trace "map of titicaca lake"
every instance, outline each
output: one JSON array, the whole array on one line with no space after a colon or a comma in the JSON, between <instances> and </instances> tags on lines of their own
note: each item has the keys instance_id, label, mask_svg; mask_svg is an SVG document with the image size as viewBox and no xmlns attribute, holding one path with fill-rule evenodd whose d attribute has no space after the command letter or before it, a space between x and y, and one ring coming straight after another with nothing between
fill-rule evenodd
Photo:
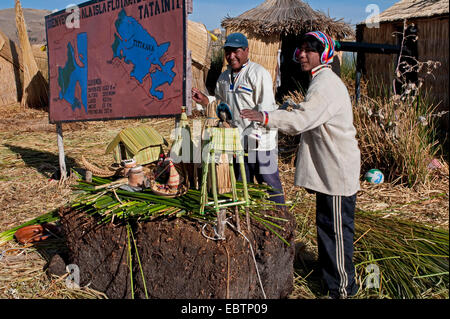
<instances>
[{"instance_id":1,"label":"map of titicaca lake","mask_svg":"<svg viewBox=\"0 0 450 319\"><path fill-rule=\"evenodd\" d=\"M154 0L150 2L137 0L123 1L96 0L83 3L76 8L78 12L67 10L62 10L46 16L46 24L49 64L50 104L49 118L51 123L70 121L120 119L159 116L179 114L181 105L185 105L186 53L186 24L184 2L180 0ZM74 16L80 20L75 24Z\"/></svg>"},{"instance_id":2,"label":"map of titicaca lake","mask_svg":"<svg viewBox=\"0 0 450 319\"><path fill-rule=\"evenodd\" d=\"M164 93L157 88L166 83L171 84L176 74L172 70L174 66L174 60L169 61L165 64L161 63L161 58L168 50L170 43L165 43L158 45L156 41L133 17L127 16L123 9L119 14L115 26L117 31L112 49L115 57L123 59L125 63L132 63L134 67L130 75L142 84L146 76L150 73L151 82L150 94L160 100L164 98ZM150 70L152 65L156 65L160 68L150 72Z\"/></svg>"}]
</instances>

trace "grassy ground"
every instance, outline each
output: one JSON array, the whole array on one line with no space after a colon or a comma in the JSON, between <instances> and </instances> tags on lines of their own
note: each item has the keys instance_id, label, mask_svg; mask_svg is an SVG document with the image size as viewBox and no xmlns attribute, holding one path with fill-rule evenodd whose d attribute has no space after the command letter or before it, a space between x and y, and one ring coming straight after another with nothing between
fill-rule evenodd
<instances>
[{"instance_id":1,"label":"grassy ground","mask_svg":"<svg viewBox=\"0 0 450 319\"><path fill-rule=\"evenodd\" d=\"M0 107L0 233L70 202L74 197L70 189L71 181L61 184L53 176L58 170L58 152L55 126L48 124L48 114L42 111L21 109L18 105ZM81 289L68 289L64 283L64 278L48 278L43 270L48 258L49 248L57 250L61 242L48 242L49 247L23 246L11 241L0 248L4 253L0 263L0 298L104 298L105 296L86 287ZM421 189L412 189L397 185L385 184L378 186L362 183L362 189L358 195L357 210L377 213L382 217L399 217L429 225L448 228L449 195L448 169L437 173L436 177L431 186ZM320 286L317 275L314 271L314 262L316 254L315 233L315 196L307 193L302 189L293 186L293 177L295 169L290 158L282 157L279 164L287 200L291 203L290 209L296 217L298 225L297 231L295 269L296 273L294 278L295 288L291 298L320 298ZM112 154L104 154L107 145L121 129L146 123L152 126L170 141L170 134L174 124L174 119L159 119L77 123L63 124L64 142L66 159L68 167L82 167L81 156L83 155L90 161L104 167L112 163ZM364 298L372 298L369 292L363 291L357 297ZM424 298L440 298L441 294L428 294L424 293Z\"/></svg>"}]
</instances>

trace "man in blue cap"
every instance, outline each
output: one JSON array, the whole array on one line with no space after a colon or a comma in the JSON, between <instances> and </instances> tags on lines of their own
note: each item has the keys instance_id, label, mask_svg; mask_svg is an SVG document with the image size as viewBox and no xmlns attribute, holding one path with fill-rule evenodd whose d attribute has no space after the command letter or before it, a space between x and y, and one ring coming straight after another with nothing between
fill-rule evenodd
<instances>
[{"instance_id":1,"label":"man in blue cap","mask_svg":"<svg viewBox=\"0 0 450 319\"><path fill-rule=\"evenodd\" d=\"M227 36L224 46L225 58L229 67L219 76L215 90L215 97L207 96L202 93L196 88L192 89L193 100L206 108L211 103L226 103L230 108L232 115L232 124L240 130L244 146L248 156L245 156L245 167L248 182L254 182L255 177L258 183L265 183L273 188L273 192L269 190L270 200L280 204L284 204L283 188L279 179L277 145L277 131L259 128L257 124L239 116L240 112L245 109L263 112L270 112L277 109L273 91L273 83L270 73L260 65L249 60L249 48L247 38L241 33L233 33ZM235 170L237 174L240 170Z\"/></svg>"}]
</instances>

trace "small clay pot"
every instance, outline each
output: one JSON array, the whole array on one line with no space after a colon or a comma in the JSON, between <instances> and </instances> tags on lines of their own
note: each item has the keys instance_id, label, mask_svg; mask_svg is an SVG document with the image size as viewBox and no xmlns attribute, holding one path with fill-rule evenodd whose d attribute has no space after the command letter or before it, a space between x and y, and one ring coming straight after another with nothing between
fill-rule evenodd
<instances>
[{"instance_id":1,"label":"small clay pot","mask_svg":"<svg viewBox=\"0 0 450 319\"><path fill-rule=\"evenodd\" d=\"M125 168L124 169L123 173L125 177L127 177L129 173L130 169L136 167L137 164L135 160L133 159L129 159L131 160L125 160L121 162L121 166Z\"/></svg>"},{"instance_id":2,"label":"small clay pot","mask_svg":"<svg viewBox=\"0 0 450 319\"><path fill-rule=\"evenodd\" d=\"M142 187L144 184L145 180L145 176L144 171L142 166L137 166L130 169L128 173L128 184L133 187Z\"/></svg>"}]
</instances>

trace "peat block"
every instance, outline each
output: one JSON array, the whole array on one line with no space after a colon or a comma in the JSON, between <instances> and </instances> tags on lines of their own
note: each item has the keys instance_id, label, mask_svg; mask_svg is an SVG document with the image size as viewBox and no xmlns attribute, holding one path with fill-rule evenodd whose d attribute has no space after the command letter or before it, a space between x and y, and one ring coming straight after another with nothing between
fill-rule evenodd
<instances>
[{"instance_id":1,"label":"peat block","mask_svg":"<svg viewBox=\"0 0 450 319\"><path fill-rule=\"evenodd\" d=\"M60 219L66 242L68 253L68 257L66 262L79 266L80 286L87 286L104 293L110 298L120 299L131 298L129 267L127 263L128 251L127 241L128 242L127 230L125 226L116 227L110 224L99 225L95 219L85 214L74 211L66 211Z\"/></svg>"},{"instance_id":2,"label":"peat block","mask_svg":"<svg viewBox=\"0 0 450 319\"><path fill-rule=\"evenodd\" d=\"M252 244L255 256L255 260L246 239L230 227L226 228L225 234L226 240L216 241L207 238L203 235L214 237L212 228L209 224L202 233L203 224L182 218L166 219L133 224L133 231L138 253L132 246L132 273L135 298L146 298L146 290L149 298L162 299L248 299L263 298L263 288L268 299L287 298L293 289L293 264L295 252L294 243L296 226L294 217L286 211L267 211L268 215L285 218L289 222L276 222L285 229L276 231L289 242L289 246L259 223L252 220L250 235L242 217L241 222L242 232ZM83 214L68 211L62 216L61 220L67 241L70 263L78 265L80 272L80 286L90 284L91 288L103 292L111 299L131 298L130 273L127 262L128 250L127 244L128 240L126 226L98 225L94 219ZM259 271L262 287L258 278L254 259Z\"/></svg>"}]
</instances>

